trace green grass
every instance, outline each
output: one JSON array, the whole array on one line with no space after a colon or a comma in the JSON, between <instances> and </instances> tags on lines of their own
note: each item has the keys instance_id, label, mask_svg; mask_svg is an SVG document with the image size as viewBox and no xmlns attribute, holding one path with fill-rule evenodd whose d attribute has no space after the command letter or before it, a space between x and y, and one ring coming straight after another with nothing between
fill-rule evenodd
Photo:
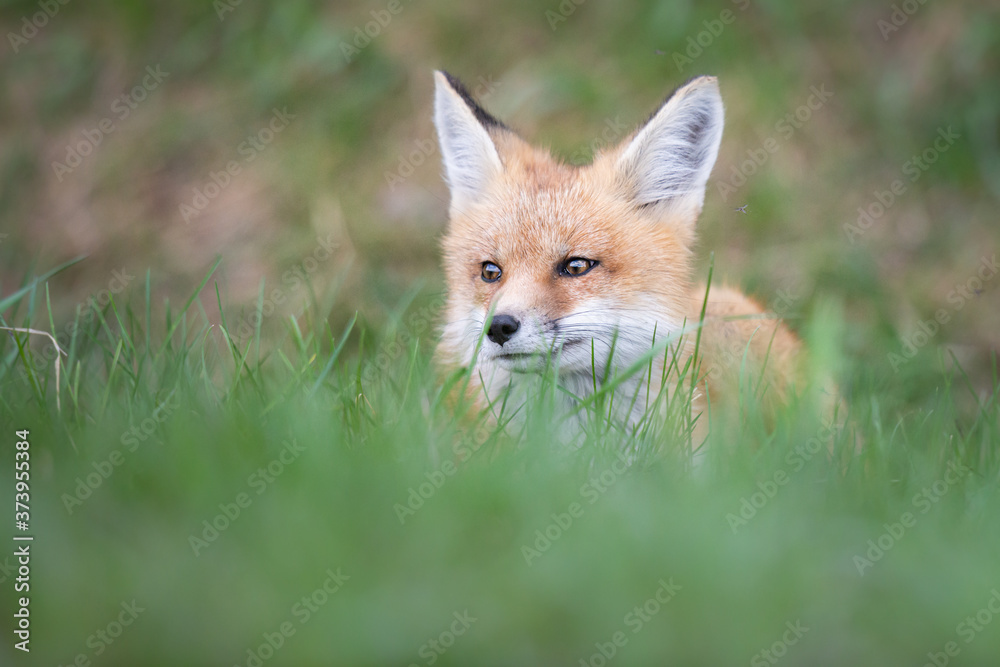
<instances>
[{"instance_id":1,"label":"green grass","mask_svg":"<svg viewBox=\"0 0 1000 667\"><path fill-rule=\"evenodd\" d=\"M43 336L0 331L0 508L13 499L14 431L31 430L34 636L32 656L14 654L9 613L1 614L0 664L70 664L81 652L95 664L247 664L247 653L289 618L296 632L266 664L425 665L421 649L466 609L478 619L435 664L579 665L622 629L628 641L608 664L749 664L798 620L810 628L779 665L921 665L956 640L955 665L993 665L1000 646L997 621L969 638L958 626L982 609L1000 582L998 538L997 277L954 300L1000 244L999 24L996 10L974 0L923 3L895 33L879 33L896 1L835 0L825 3L629 0L582 3L553 30L546 15L561 1L460 4L444 0L412 2L350 63L339 48L388 3L243 2L220 20L213 2L68 2L25 46L0 58L0 325L56 332L66 352L55 375L54 350ZM507 404L508 434L445 409L429 360L442 308L439 248L448 200L431 124L432 70L441 66L484 92L486 107L533 142L577 163L618 129L642 122L671 89L698 73L718 76L726 108L726 130L699 224L696 279L704 279L714 252L715 282L737 285L786 318L813 350L813 377L837 377L853 428L832 438L833 458L818 450L822 420L808 391L769 432L749 393L735 423L718 413L706 459L697 467L675 444L686 430L681 397L631 438L601 418L613 396L603 391L586 412L596 436L574 453L556 445L565 434L547 406L560 391L548 378L527 408ZM192 222L179 212L280 108L296 117ZM847 230L948 127L960 136L860 237ZM108 116L116 127L80 166L60 179L51 166ZM351 579L303 625L291 609L338 568ZM916 522L862 577L854 560L908 511ZM682 589L638 634L624 617L672 578ZM111 107L157 64L171 74L125 119ZM575 502L583 513L529 566L522 551ZM787 139L775 125L806 102L815 85L834 95ZM97 657L95 639L133 598L146 611ZM190 538L239 498L241 515L196 555ZM780 145L734 194L719 189L771 137ZM682 69L675 60L726 9L736 17ZM0 10L4 38L38 10L38 0L10 0ZM924 513L923 489L945 478L953 461L969 469ZM623 446L641 458L595 497L589 479L610 476ZM397 506L444 474L444 483L403 523ZM0 550L0 586L7 610L14 606L11 548ZM70 514L62 497L94 473L101 482ZM271 483L257 473L284 453L294 458ZM743 526L736 520L743 505L777 489ZM950 320L924 339L924 330L942 308ZM395 189L385 179L402 166L413 170ZM920 343L913 357L898 360L908 341Z\"/></svg>"},{"instance_id":2,"label":"green grass","mask_svg":"<svg viewBox=\"0 0 1000 667\"><path fill-rule=\"evenodd\" d=\"M151 276L127 298L80 318L58 387L38 343L18 334L0 337L4 469L10 470L15 430L30 429L32 472L32 648L30 664L68 664L81 652L99 664L242 664L283 625L288 636L267 664L430 665L433 641L454 625L463 632L435 664L600 664L601 646L620 664L747 664L798 623L800 639L788 647L782 664L918 664L956 640L963 665L987 665L996 656L1000 622L970 636L961 624L986 606L1000 582L998 515L998 392L971 395L959 368L930 350L911 362L938 369L940 384L919 409L900 412L884 387L855 387L849 404L852 426L825 440L822 417L804 401L788 410L771 433L750 399L738 424L717 424L705 460L695 466L665 423L627 436L607 425L595 400L590 418L601 434L574 450L558 446L563 427L551 411L552 382L518 411L528 426L500 432L471 415L458 418L445 407L428 359L434 335L425 318L433 295L420 293L380 331L358 323L333 331L319 305L287 323L283 339L237 338L205 314L205 304L215 299L210 272L181 307L149 302ZM816 374L842 367L836 307L809 314L802 325L817 356ZM3 324L53 329L44 310L44 292L38 284L16 300ZM97 634L134 601L144 611L107 647ZM0 480L3 498L13 498L11 474ZM621 447L637 448L643 456L620 459ZM867 553L881 538L885 553Z\"/></svg>"}]
</instances>

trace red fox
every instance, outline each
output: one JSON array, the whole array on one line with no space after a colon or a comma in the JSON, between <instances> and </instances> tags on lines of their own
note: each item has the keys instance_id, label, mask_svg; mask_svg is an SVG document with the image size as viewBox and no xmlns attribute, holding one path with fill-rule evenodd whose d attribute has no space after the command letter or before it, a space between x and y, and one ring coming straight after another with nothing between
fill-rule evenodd
<instances>
[{"instance_id":1,"label":"red fox","mask_svg":"<svg viewBox=\"0 0 1000 667\"><path fill-rule=\"evenodd\" d=\"M655 396L672 377L662 372L671 359L683 361L698 351L697 378L690 396L692 416L736 399L741 377L755 377L768 401L782 401L796 384L801 367L799 340L779 321L737 290L713 287L706 298L706 285L694 285L690 276L695 229L723 132L723 104L715 77L697 77L673 92L646 123L615 147L600 151L588 166L571 166L532 146L481 107L455 77L437 71L434 116L451 200L443 251L448 297L437 361L444 373L474 366L467 392L483 409L536 373L554 365L560 382L576 400L584 400L606 379L648 358L658 341L675 347L657 352L652 374L643 369L615 389L627 393L618 416L632 424L643 417L649 395ZM704 415L695 426L696 447L707 433Z\"/></svg>"}]
</instances>

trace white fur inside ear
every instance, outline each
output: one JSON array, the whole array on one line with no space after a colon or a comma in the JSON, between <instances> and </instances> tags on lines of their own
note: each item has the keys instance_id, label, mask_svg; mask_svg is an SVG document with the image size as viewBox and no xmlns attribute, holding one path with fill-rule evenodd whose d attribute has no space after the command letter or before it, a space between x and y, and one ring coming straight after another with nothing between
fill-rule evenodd
<instances>
[{"instance_id":1,"label":"white fur inside ear","mask_svg":"<svg viewBox=\"0 0 1000 667\"><path fill-rule=\"evenodd\" d=\"M640 206L655 205L664 207L663 211L697 215L702 208L707 180L716 160L724 124L724 110L715 77L699 77L678 90L636 135L618 158L618 166L635 204Z\"/></svg>"},{"instance_id":2,"label":"white fur inside ear","mask_svg":"<svg viewBox=\"0 0 1000 667\"><path fill-rule=\"evenodd\" d=\"M451 206L453 210L463 208L480 198L491 178L500 172L502 165L497 149L489 134L462 97L452 86L441 71L435 73L435 104L434 119L439 139L447 180L451 193Z\"/></svg>"}]
</instances>

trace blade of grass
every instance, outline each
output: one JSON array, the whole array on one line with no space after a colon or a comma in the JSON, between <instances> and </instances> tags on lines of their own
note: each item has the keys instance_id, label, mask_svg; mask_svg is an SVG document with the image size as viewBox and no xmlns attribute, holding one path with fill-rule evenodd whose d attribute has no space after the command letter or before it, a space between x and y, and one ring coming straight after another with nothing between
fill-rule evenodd
<instances>
[{"instance_id":1,"label":"blade of grass","mask_svg":"<svg viewBox=\"0 0 1000 667\"><path fill-rule=\"evenodd\" d=\"M23 288L0 300L0 314L16 303L26 294L35 289L38 284L43 283L52 277L72 266L84 260L86 256L82 255L65 263L34 279Z\"/></svg>"},{"instance_id":2,"label":"blade of grass","mask_svg":"<svg viewBox=\"0 0 1000 667\"><path fill-rule=\"evenodd\" d=\"M179 314L184 315L204 288L222 261L222 256L218 256L207 274L185 303ZM163 353L169 344L173 335L184 319L179 317L173 324L169 326L165 340L155 356L158 359Z\"/></svg>"},{"instance_id":3,"label":"blade of grass","mask_svg":"<svg viewBox=\"0 0 1000 667\"><path fill-rule=\"evenodd\" d=\"M341 337L340 342L333 351L326 365L318 377L309 394L310 397L316 393L338 358L358 318L358 313L356 310L354 315L345 329Z\"/></svg>"}]
</instances>

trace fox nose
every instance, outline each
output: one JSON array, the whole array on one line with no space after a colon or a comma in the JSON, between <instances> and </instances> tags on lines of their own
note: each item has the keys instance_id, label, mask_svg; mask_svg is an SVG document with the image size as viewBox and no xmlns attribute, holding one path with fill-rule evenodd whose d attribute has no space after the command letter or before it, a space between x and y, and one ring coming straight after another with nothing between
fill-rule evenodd
<instances>
[{"instance_id":1,"label":"fox nose","mask_svg":"<svg viewBox=\"0 0 1000 667\"><path fill-rule=\"evenodd\" d=\"M493 342L502 346L518 331L520 324L518 320L508 314L494 315L486 336Z\"/></svg>"}]
</instances>

